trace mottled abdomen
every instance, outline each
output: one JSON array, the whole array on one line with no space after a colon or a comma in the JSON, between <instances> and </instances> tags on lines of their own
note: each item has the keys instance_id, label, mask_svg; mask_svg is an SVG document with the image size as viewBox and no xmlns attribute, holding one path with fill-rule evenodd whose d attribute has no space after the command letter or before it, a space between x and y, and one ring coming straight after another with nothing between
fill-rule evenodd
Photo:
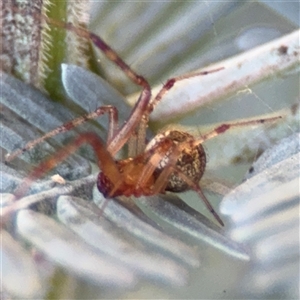
<instances>
[{"instance_id":1,"label":"mottled abdomen","mask_svg":"<svg viewBox=\"0 0 300 300\"><path fill-rule=\"evenodd\" d=\"M185 148L177 161L176 166L179 170L183 172L187 177L195 183L198 184L205 170L206 162L206 157L204 149L201 144L195 146L191 144L194 140L194 137L188 133L175 130L171 131L167 131L161 134L166 138L171 139L175 144L179 144L186 141L191 141L190 145ZM189 185L176 173L172 173L168 179L168 183L165 189L167 191L178 192L182 192L190 189ZM166 164L167 160L162 160L159 166L155 172L155 177L157 178Z\"/></svg>"}]
</instances>

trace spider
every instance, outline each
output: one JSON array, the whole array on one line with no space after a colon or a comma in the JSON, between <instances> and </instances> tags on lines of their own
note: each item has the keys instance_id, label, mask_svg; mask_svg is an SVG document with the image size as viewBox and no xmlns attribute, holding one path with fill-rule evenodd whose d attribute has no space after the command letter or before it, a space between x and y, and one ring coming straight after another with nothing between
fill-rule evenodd
<instances>
[{"instance_id":1,"label":"spider","mask_svg":"<svg viewBox=\"0 0 300 300\"><path fill-rule=\"evenodd\" d=\"M96 155L100 171L97 181L97 186L100 192L107 198L113 198L119 196L132 196L153 195L169 191L178 193L193 189L202 199L208 209L221 226L225 225L203 193L200 187L199 182L204 173L206 165L206 155L202 145L205 141L225 132L230 129L236 127L253 125L275 120L279 117L223 124L198 138L196 138L189 133L178 130L167 130L158 134L146 145L146 133L149 117L155 106L172 87L179 81L185 80L191 77L208 75L213 72L221 72L222 68L172 78L167 81L156 95L152 98L150 85L145 78L131 69L109 45L104 42L102 38L85 29L76 27L69 23L63 23L45 17L48 23L74 32L81 36L89 39L136 84L142 88L140 95L127 120L118 128L118 113L116 107L108 105L97 108L94 112L81 116L66 123L47 133L43 136L26 144L23 148L8 154L6 158L7 162L45 140L59 133L66 132L90 119L98 117L104 114L108 114L109 120L107 139L105 144L96 134L91 132L82 134L51 157L37 165L15 192L16 199L22 197L32 180L45 174L72 153L84 143L90 144ZM121 160L113 159L117 153L127 142L129 146L129 157Z\"/></svg>"}]
</instances>

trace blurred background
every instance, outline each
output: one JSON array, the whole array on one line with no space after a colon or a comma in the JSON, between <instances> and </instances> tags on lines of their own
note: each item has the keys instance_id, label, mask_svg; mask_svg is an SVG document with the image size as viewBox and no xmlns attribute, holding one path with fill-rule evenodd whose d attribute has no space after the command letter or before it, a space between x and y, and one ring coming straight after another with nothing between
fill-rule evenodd
<instances>
[{"instance_id":1,"label":"blurred background","mask_svg":"<svg viewBox=\"0 0 300 300\"><path fill-rule=\"evenodd\" d=\"M50 217L57 223L48 225L48 219L42 220L25 233L29 220L37 218L23 214L18 218L16 235L14 230L12 235L25 253L29 253L29 259L39 271L36 278L42 281L38 287L29 281L32 288L31 297L82 299L250 299L299 299L299 264L299 212L299 197L298 188L299 168L288 173L299 154L298 134L287 140L283 139L299 131L299 69L292 68L281 72L276 72L252 86L242 86L240 90L200 106L183 116L180 108L170 112L171 118L157 118L150 123L150 130L154 132L169 124L180 125L199 135L215 124L262 115L285 113L289 114L282 124L266 134L259 130L250 135L250 130L221 136L204 144L208 154L207 177L229 186L230 194L224 201L219 194L210 192L209 197L215 208L220 204L226 226L221 232L213 226L211 231L198 224L199 228L185 215L182 221L185 229L180 228L180 219L177 210L170 209L171 221L159 220L154 207L150 208L142 201L141 207L155 223L159 223L159 230L164 234L148 248L140 239L130 234L118 224L112 229L108 226L107 231L117 235L122 242L130 235L129 242L134 245L133 256L146 255L144 266L137 258L136 267L121 264L117 258L111 259L112 253L98 255L106 262L105 266L111 276L111 284L102 278L93 280L94 268L84 270L84 260L99 250L82 248L83 258L75 258L68 264L59 257L65 250L64 245L50 243L55 239L64 240L56 230L56 225L70 230L73 224L70 220L63 225L62 217L52 212ZM81 1L73 4L81 6L83 12L76 17L112 46L135 71L148 79L152 86L158 86L171 77L182 75L238 55L260 45L287 35L299 28L299 2L231 1L213 2L208 1L186 2L169 1L159 2L126 2ZM68 99L59 104L50 104L48 113L60 122L67 121L85 110L90 111L94 109L92 92L98 81L76 69L62 75L59 62L58 81L63 76L63 85L67 90ZM119 92L129 102L139 89L92 45L95 54L92 59L96 64L89 68L90 60L78 64L97 73ZM293 149L288 155L280 159L270 150L270 164L265 168L255 167L258 182L247 181L247 186L241 185L247 172L261 152L277 143L275 153ZM2 292L3 299L21 299L25 294L9 284L25 278L17 276L29 267L11 267L7 259L5 267L11 270ZM15 94L2 94L2 108L15 98L28 93L28 99L37 92L23 87L18 90L11 81L6 81ZM209 218L209 213L196 194L189 192L179 197ZM27 114L27 110L34 111L28 103L22 107L19 102L8 110L24 111L10 120L12 124L22 117L33 127L37 126ZM287 197L284 188L280 199L272 206L273 195L266 196L275 187L290 183L292 187L288 187L293 193ZM76 94L74 85L69 84L73 78L85 86L84 77L88 92L74 104L71 95ZM39 154L30 156L25 164L21 162L13 166L21 179ZM42 247L40 241L42 234L37 233L36 228L43 225L53 230L53 236ZM174 260L175 254L155 245L168 237L173 238L167 243L183 252ZM260 192L263 196L259 201L269 203L268 213L248 204L256 200ZM125 100L121 110L121 119L125 119L131 109ZM280 161L289 168L276 172L270 169ZM54 153L57 145L64 145L65 141L55 140L47 151ZM39 128L37 134L50 130L56 123L49 122L45 128ZM87 243L78 233L73 245ZM3 245L3 256L10 252L8 245L15 243L9 241ZM90 169L80 172L72 177L83 177L91 173ZM164 273L150 273L151 258L155 270L164 269ZM281 227L288 232L281 232L287 239L275 238ZM42 111L47 100L43 99L37 106L37 111ZM101 124L94 127L103 135L105 125ZM55 85L47 93L56 99ZM15 261L21 254L11 252L11 261ZM158 257L168 262L167 267L161 267ZM80 211L78 218L87 217L90 213ZM91 194L92 180L82 185L89 188ZM14 146L2 146L4 154ZM64 209L70 212L66 219L72 219L72 208ZM104 88L104 83L99 83L99 94ZM235 198L235 185L241 194ZM246 234L239 234L239 228L245 228ZM64 57L61 62L75 63ZM48 123L48 117L42 117L42 123ZM265 251L265 255L259 256L258 250ZM150 233L145 231L144 235L150 240ZM243 223L239 216L244 216L247 221ZM254 58L253 73L257 72ZM87 227L83 234L89 238ZM190 254L191 262L184 261ZM36 136L30 133L27 140ZM58 43L58 48L68 47ZM7 131L3 132L3 144ZM11 188L2 191L11 193ZM158 204L158 210L162 209L162 204ZM254 196L250 191L255 188ZM187 101L183 106L191 105ZM280 220L284 212L286 217Z\"/></svg>"}]
</instances>

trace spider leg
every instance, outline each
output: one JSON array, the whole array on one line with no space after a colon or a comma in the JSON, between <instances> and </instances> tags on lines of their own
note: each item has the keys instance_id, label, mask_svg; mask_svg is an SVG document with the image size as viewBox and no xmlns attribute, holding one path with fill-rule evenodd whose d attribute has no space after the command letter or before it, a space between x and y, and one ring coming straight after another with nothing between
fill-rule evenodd
<instances>
[{"instance_id":1,"label":"spider leg","mask_svg":"<svg viewBox=\"0 0 300 300\"><path fill-rule=\"evenodd\" d=\"M198 183L193 182L189 177L176 167L176 163L182 151L182 148L184 148L186 143L183 143L173 148L172 152L168 159L167 165L166 165L161 173L156 180L153 189L153 193L158 193L163 192L167 184L168 179L172 172L176 172L178 176L182 178L190 187L192 189L200 196L207 208L215 218L221 226L225 226L223 222L208 200L203 193Z\"/></svg>"},{"instance_id":2,"label":"spider leg","mask_svg":"<svg viewBox=\"0 0 300 300\"><path fill-rule=\"evenodd\" d=\"M139 125L137 129L137 133L136 148L136 155L138 155L144 152L146 144L146 131L148 126L148 122L146 122L145 117L144 115L142 119L142 120Z\"/></svg>"},{"instance_id":3,"label":"spider leg","mask_svg":"<svg viewBox=\"0 0 300 300\"><path fill-rule=\"evenodd\" d=\"M207 75L221 70L225 68L221 67L219 68L207 71L197 72L198 73L188 74L168 79L167 81L160 90L154 98L149 104L146 112L142 119L140 124L139 127L146 131L146 129L149 117L154 108L167 92L170 91L176 82L184 80L190 78L194 77Z\"/></svg>"},{"instance_id":4,"label":"spider leg","mask_svg":"<svg viewBox=\"0 0 300 300\"><path fill-rule=\"evenodd\" d=\"M151 99L151 89L149 84L143 76L139 75L133 71L105 41L101 38L95 34L83 28L76 27L69 23L65 23L45 17L44 17L47 22L56 26L61 27L74 32L81 36L86 38L90 38L94 45L98 48L104 53L106 57L114 63L136 84L142 87L143 89L128 119L115 134L113 139L109 142L108 147L108 151L114 156L122 147L126 143L130 136L132 132L139 124L141 120L144 116L148 109L149 103Z\"/></svg>"},{"instance_id":5,"label":"spider leg","mask_svg":"<svg viewBox=\"0 0 300 300\"><path fill-rule=\"evenodd\" d=\"M221 67L219 68L207 71L198 72L190 74L183 75L168 79L167 81L160 90L151 102L151 112L157 104L168 91L173 87L176 82L191 78L195 77L202 76L217 72L225 68L223 67Z\"/></svg>"},{"instance_id":6,"label":"spider leg","mask_svg":"<svg viewBox=\"0 0 300 300\"><path fill-rule=\"evenodd\" d=\"M40 177L48 172L72 153L76 151L81 145L86 143L90 145L93 149L96 155L99 168L104 172L111 182L120 181L122 177L116 164L111 155L107 150L102 140L94 133L90 132L91 133L85 133L79 136L78 137L56 153L55 156L52 156L41 163L36 167L33 170L24 180L14 193L16 198L17 199L21 198L27 191L28 188L33 180Z\"/></svg>"},{"instance_id":7,"label":"spider leg","mask_svg":"<svg viewBox=\"0 0 300 300\"><path fill-rule=\"evenodd\" d=\"M127 151L128 157L134 157L138 155L138 153L139 153L137 148L138 148L137 142L138 140L137 134L134 131L130 137L127 143L128 147L128 153Z\"/></svg>"},{"instance_id":8,"label":"spider leg","mask_svg":"<svg viewBox=\"0 0 300 300\"><path fill-rule=\"evenodd\" d=\"M118 55L115 51L98 36L93 33L83 30L84 32L88 34L88 35L92 41L98 48L102 50L106 57L116 64L132 81L138 85L140 85L143 89L128 119L121 127L116 134L113 140L109 143L108 148L109 152L114 155L119 151L129 138L133 130L137 127L144 115L148 107L148 105L151 99L151 89L149 84L145 78L139 75L132 70ZM67 24L66 28L74 31L78 33L82 30L71 25L71 24Z\"/></svg>"},{"instance_id":9,"label":"spider leg","mask_svg":"<svg viewBox=\"0 0 300 300\"><path fill-rule=\"evenodd\" d=\"M246 126L257 125L276 121L283 118L280 116L275 116L277 117L272 117L268 118L243 121L232 123L225 123L218 126L211 131L205 134L201 137L195 140L194 145L196 145L200 144L209 139L211 139L217 136L217 135L225 133L226 131L230 129L235 128Z\"/></svg>"},{"instance_id":10,"label":"spider leg","mask_svg":"<svg viewBox=\"0 0 300 300\"><path fill-rule=\"evenodd\" d=\"M153 190L156 191L161 192L165 187L167 185L167 181L171 173L176 172L178 176L182 178L189 186L192 189L200 196L207 208L210 212L215 218L221 226L225 226L223 222L208 200L205 196L200 187L198 183L193 182L190 178L177 168L171 163L169 163L164 169L157 179L154 186Z\"/></svg>"},{"instance_id":11,"label":"spider leg","mask_svg":"<svg viewBox=\"0 0 300 300\"><path fill-rule=\"evenodd\" d=\"M128 119L121 127L117 132L111 142L109 143L108 148L109 152L114 156L122 147L126 143L130 137L135 128L138 126L141 121L146 110L147 110L148 104L151 98L151 93L150 86L149 86L143 90L130 115Z\"/></svg>"},{"instance_id":12,"label":"spider leg","mask_svg":"<svg viewBox=\"0 0 300 300\"><path fill-rule=\"evenodd\" d=\"M8 162L12 160L19 155L32 148L38 144L49 138L61 133L68 131L82 124L88 120L96 118L105 113L108 113L109 119L109 128L108 132L107 143L111 141L115 135L118 129L118 113L116 108L112 106L103 106L97 108L94 112L90 113L84 115L74 119L60 126L40 137L34 140L30 141L22 148L16 150L6 155L5 161Z\"/></svg>"},{"instance_id":13,"label":"spider leg","mask_svg":"<svg viewBox=\"0 0 300 300\"><path fill-rule=\"evenodd\" d=\"M192 77L201 76L216 72L223 69L223 67L209 71L205 71L176 77L170 79L166 82L158 93L155 97L149 104L147 110L143 116L143 117L139 125L138 124L138 129L137 138L135 137L132 139L134 140L129 142L133 145L130 145L129 149L133 149L135 150L129 153L133 153L132 157L133 156L142 153L145 147L146 134L146 130L148 126L149 115L150 115L153 110L155 106L163 97L174 85L176 82L187 79Z\"/></svg>"},{"instance_id":14,"label":"spider leg","mask_svg":"<svg viewBox=\"0 0 300 300\"><path fill-rule=\"evenodd\" d=\"M157 167L164 158L168 152L172 149L172 154L170 163L176 163L176 160L180 154L181 153L177 153L176 147L174 147L173 141L167 138L163 139L156 144L155 147L151 148L146 155L151 157L150 158L143 168L142 172L136 185L138 187L143 186L147 183L148 179L152 176ZM164 190L165 186L162 185L157 182L155 182L153 190L153 194L159 193ZM167 180L166 179L165 185L167 184Z\"/></svg>"},{"instance_id":15,"label":"spider leg","mask_svg":"<svg viewBox=\"0 0 300 300\"><path fill-rule=\"evenodd\" d=\"M134 157L144 152L146 143L146 137L147 123L142 121L138 126L135 132L132 133L127 143L128 147L128 156L130 157Z\"/></svg>"},{"instance_id":16,"label":"spider leg","mask_svg":"<svg viewBox=\"0 0 300 300\"><path fill-rule=\"evenodd\" d=\"M182 172L175 167L172 166L172 171L175 171L193 190L198 193L199 197L200 196L207 208L210 212L215 218L221 226L225 226L223 222L206 197L202 191L200 185L194 182L187 176Z\"/></svg>"}]
</instances>

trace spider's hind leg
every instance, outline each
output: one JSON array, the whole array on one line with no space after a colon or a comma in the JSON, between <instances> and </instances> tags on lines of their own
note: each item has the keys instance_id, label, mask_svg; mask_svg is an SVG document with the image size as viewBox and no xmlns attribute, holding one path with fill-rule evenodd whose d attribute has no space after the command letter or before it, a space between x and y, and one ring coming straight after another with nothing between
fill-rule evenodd
<instances>
[{"instance_id":1,"label":"spider's hind leg","mask_svg":"<svg viewBox=\"0 0 300 300\"><path fill-rule=\"evenodd\" d=\"M41 177L51 170L71 154L75 152L82 144L89 144L93 149L97 157L97 162L99 167L106 175L112 182L117 181L122 177L116 164L113 158L106 148L102 140L95 133L89 132L91 133L84 133L80 135L74 140L55 153L57 154L51 156L36 167L32 171L24 180L17 189L14 193L17 200L18 199L25 195L32 181L36 179Z\"/></svg>"},{"instance_id":2,"label":"spider's hind leg","mask_svg":"<svg viewBox=\"0 0 300 300\"><path fill-rule=\"evenodd\" d=\"M173 165L168 166L170 167L164 169L162 173L158 177L156 182L159 184L164 181L169 180L168 179L172 173L174 173L184 181L185 181L189 188L193 190L200 196L207 208L210 212L215 218L221 226L225 226L223 222L208 200L205 196L201 189L201 188L198 183L196 183L192 180L183 172L177 168Z\"/></svg>"}]
</instances>

